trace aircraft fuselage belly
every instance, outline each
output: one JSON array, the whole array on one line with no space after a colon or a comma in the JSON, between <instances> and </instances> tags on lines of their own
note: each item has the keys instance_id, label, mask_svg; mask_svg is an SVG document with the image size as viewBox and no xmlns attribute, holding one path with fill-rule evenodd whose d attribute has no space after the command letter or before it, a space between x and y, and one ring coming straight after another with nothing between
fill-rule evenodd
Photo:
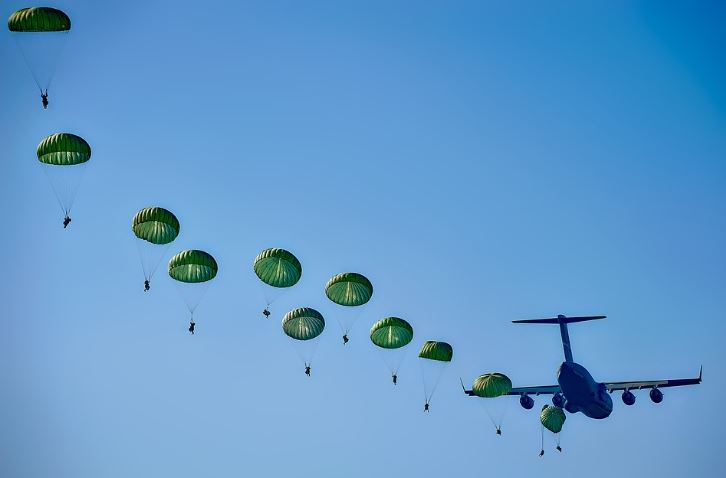
<instances>
[{"instance_id":1,"label":"aircraft fuselage belly","mask_svg":"<svg viewBox=\"0 0 726 478\"><path fill-rule=\"evenodd\" d=\"M582 366L574 362L563 362L558 371L558 382L566 401L566 409L573 413L578 411L591 418L602 419L610 415L613 407L612 400L604 384L596 382L588 371Z\"/></svg>"}]
</instances>

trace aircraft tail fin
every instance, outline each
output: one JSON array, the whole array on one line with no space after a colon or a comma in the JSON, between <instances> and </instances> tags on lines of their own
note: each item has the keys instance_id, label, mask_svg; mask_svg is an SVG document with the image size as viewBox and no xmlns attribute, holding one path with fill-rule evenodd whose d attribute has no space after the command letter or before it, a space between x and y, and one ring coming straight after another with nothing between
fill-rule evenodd
<instances>
[{"instance_id":1,"label":"aircraft tail fin","mask_svg":"<svg viewBox=\"0 0 726 478\"><path fill-rule=\"evenodd\" d=\"M569 317L563 315L559 315L555 318L525 320L515 320L514 323L537 324L556 324L560 326L561 338L566 362L574 362L573 358L567 324L602 319L606 318L606 316L591 316Z\"/></svg>"}]
</instances>

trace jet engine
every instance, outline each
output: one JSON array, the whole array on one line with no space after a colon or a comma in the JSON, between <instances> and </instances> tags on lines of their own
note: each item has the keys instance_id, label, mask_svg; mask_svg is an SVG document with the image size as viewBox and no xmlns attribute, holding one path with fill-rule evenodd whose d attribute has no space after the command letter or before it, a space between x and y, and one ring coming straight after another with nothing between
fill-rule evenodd
<instances>
[{"instance_id":1,"label":"jet engine","mask_svg":"<svg viewBox=\"0 0 726 478\"><path fill-rule=\"evenodd\" d=\"M564 398L563 394L558 392L553 395L552 402L554 406L561 408L564 406L565 402L565 398Z\"/></svg>"},{"instance_id":2,"label":"jet engine","mask_svg":"<svg viewBox=\"0 0 726 478\"><path fill-rule=\"evenodd\" d=\"M636 400L636 398L634 394L628 390L625 390L622 395L622 400L626 405L630 406L634 404Z\"/></svg>"},{"instance_id":3,"label":"jet engine","mask_svg":"<svg viewBox=\"0 0 726 478\"><path fill-rule=\"evenodd\" d=\"M523 408L528 410L533 408L534 404L534 400L528 395L523 393L520 397L520 404Z\"/></svg>"},{"instance_id":4,"label":"jet engine","mask_svg":"<svg viewBox=\"0 0 726 478\"><path fill-rule=\"evenodd\" d=\"M663 394L658 388L654 388L650 390L649 395L652 402L657 403L661 403L663 399Z\"/></svg>"}]
</instances>

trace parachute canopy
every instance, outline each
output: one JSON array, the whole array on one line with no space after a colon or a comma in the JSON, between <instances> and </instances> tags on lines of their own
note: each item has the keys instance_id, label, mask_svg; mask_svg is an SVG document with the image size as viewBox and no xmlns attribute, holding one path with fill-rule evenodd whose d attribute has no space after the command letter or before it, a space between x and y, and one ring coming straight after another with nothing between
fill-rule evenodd
<instances>
[{"instance_id":1,"label":"parachute canopy","mask_svg":"<svg viewBox=\"0 0 726 478\"><path fill-rule=\"evenodd\" d=\"M317 310L306 307L290 310L283 318L282 323L282 327L285 334L294 339L299 340L310 340L315 338L321 334L325 326L325 321L322 315Z\"/></svg>"},{"instance_id":2,"label":"parachute canopy","mask_svg":"<svg viewBox=\"0 0 726 478\"><path fill-rule=\"evenodd\" d=\"M451 362L453 355L453 349L450 344L444 342L430 341L426 341L423 346L419 354L420 358L445 362Z\"/></svg>"},{"instance_id":3,"label":"parachute canopy","mask_svg":"<svg viewBox=\"0 0 726 478\"><path fill-rule=\"evenodd\" d=\"M554 433L558 433L561 431L566 419L566 416L562 409L558 407L545 404L542 409L540 416L540 420L543 426Z\"/></svg>"},{"instance_id":4,"label":"parachute canopy","mask_svg":"<svg viewBox=\"0 0 726 478\"><path fill-rule=\"evenodd\" d=\"M299 280L302 274L302 266L298 259L291 253L285 249L275 248L264 249L255 259L253 266L256 274L261 281L270 286L280 288L290 287L296 284Z\"/></svg>"},{"instance_id":5,"label":"parachute canopy","mask_svg":"<svg viewBox=\"0 0 726 478\"><path fill-rule=\"evenodd\" d=\"M370 337L372 342L379 347L389 349L394 349L402 347L410 343L413 337L413 330L411 325L406 321L400 318L394 317L388 317L376 322L372 327L370 331Z\"/></svg>"},{"instance_id":6,"label":"parachute canopy","mask_svg":"<svg viewBox=\"0 0 726 478\"><path fill-rule=\"evenodd\" d=\"M373 292L373 287L370 281L364 276L358 273L342 273L334 276L328 281L325 287L325 291L328 298L333 302L340 305L353 307L362 305L366 303L371 299Z\"/></svg>"},{"instance_id":7,"label":"parachute canopy","mask_svg":"<svg viewBox=\"0 0 726 478\"><path fill-rule=\"evenodd\" d=\"M61 166L69 166L81 164L87 162L91 156L91 149L89 144L82 138L76 135L69 133L57 133L49 136L42 140L37 149L37 157L40 162L45 164Z\"/></svg>"},{"instance_id":8,"label":"parachute canopy","mask_svg":"<svg viewBox=\"0 0 726 478\"><path fill-rule=\"evenodd\" d=\"M50 32L69 31L71 28L71 20L65 13L60 10L49 7L33 7L21 9L15 12L8 18L8 29L12 32Z\"/></svg>"},{"instance_id":9,"label":"parachute canopy","mask_svg":"<svg viewBox=\"0 0 726 478\"><path fill-rule=\"evenodd\" d=\"M473 385L472 390L477 396L487 398L493 398L508 394L512 388L512 382L506 375L499 373L491 373L482 375L475 380Z\"/></svg>"},{"instance_id":10,"label":"parachute canopy","mask_svg":"<svg viewBox=\"0 0 726 478\"><path fill-rule=\"evenodd\" d=\"M159 207L148 207L140 210L134 217L132 223L132 229L137 238L158 245L163 245L172 242L178 235L180 231L180 225L178 220L175 215L166 209Z\"/></svg>"},{"instance_id":11,"label":"parachute canopy","mask_svg":"<svg viewBox=\"0 0 726 478\"><path fill-rule=\"evenodd\" d=\"M190 283L199 283L208 281L212 279L216 276L218 269L215 259L209 254L203 251L197 250L185 250L177 254L170 259L168 267L169 275L174 279L181 282Z\"/></svg>"}]
</instances>

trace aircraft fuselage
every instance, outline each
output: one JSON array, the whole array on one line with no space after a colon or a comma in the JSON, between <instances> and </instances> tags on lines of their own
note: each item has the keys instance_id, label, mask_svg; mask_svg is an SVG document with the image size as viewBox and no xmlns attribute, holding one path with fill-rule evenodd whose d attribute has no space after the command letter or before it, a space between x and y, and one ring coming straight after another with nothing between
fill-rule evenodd
<instances>
[{"instance_id":1,"label":"aircraft fuselage","mask_svg":"<svg viewBox=\"0 0 726 478\"><path fill-rule=\"evenodd\" d=\"M557 380L566 401L564 408L571 413L581 412L590 418L599 419L607 418L613 410L613 402L604 384L596 382L588 371L582 365L569 361L564 361L558 371Z\"/></svg>"}]
</instances>

